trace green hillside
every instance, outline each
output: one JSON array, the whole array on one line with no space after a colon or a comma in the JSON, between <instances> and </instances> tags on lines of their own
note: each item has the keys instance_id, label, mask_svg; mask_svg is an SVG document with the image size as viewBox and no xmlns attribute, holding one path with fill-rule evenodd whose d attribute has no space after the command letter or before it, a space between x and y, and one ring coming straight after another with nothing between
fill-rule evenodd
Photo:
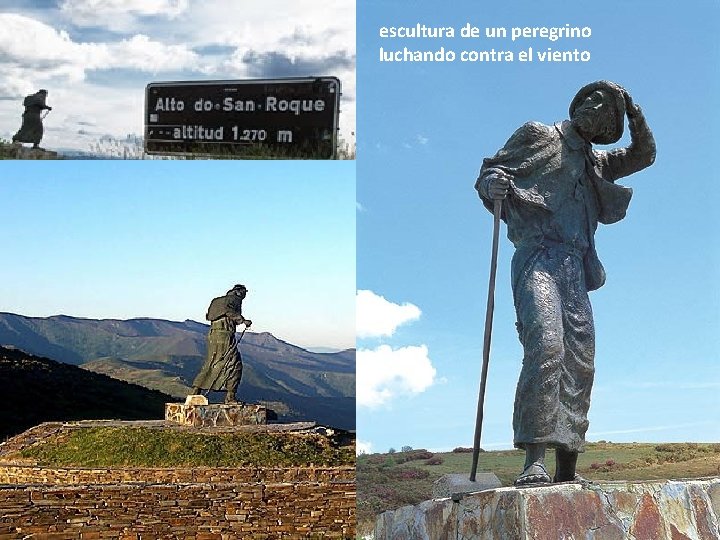
<instances>
[{"instance_id":1,"label":"green hillside","mask_svg":"<svg viewBox=\"0 0 720 540\"><path fill-rule=\"evenodd\" d=\"M29 355L21 351L0 347L0 381L4 381L3 390L3 405L0 409L0 441L43 422L58 420L67 421L89 419L116 419L135 420L164 418L164 404L173 398L160 392L101 375L95 374L79 368L45 358Z\"/></svg>"},{"instance_id":2,"label":"green hillside","mask_svg":"<svg viewBox=\"0 0 720 540\"><path fill-rule=\"evenodd\" d=\"M18 456L8 455L3 457L10 460L14 457L29 459L42 466L61 467L193 467L205 466L216 467L240 467L244 466L283 467L312 465L319 466L354 465L355 461L354 445L341 446L332 439L315 433L293 433L289 432L263 433L236 432L212 434L202 434L173 430L121 427L92 427L72 430L55 434L28 448L20 451Z\"/></svg>"},{"instance_id":3,"label":"green hillside","mask_svg":"<svg viewBox=\"0 0 720 540\"><path fill-rule=\"evenodd\" d=\"M357 482L358 534L372 531L376 516L384 511L418 503L431 497L432 483L446 473L469 473L472 460L471 449L459 449L454 452L433 454L424 450L415 450L385 454L360 455L357 459ZM613 480L641 480L694 478L720 475L720 443L703 444L691 443L663 444L621 444L602 442L589 444L585 452L579 456L577 472L587 479L596 481ZM495 473L505 487L511 485L523 466L524 452L517 450L506 451L480 452L478 471ZM546 460L550 470L554 471L554 456L549 451Z\"/></svg>"}]
</instances>

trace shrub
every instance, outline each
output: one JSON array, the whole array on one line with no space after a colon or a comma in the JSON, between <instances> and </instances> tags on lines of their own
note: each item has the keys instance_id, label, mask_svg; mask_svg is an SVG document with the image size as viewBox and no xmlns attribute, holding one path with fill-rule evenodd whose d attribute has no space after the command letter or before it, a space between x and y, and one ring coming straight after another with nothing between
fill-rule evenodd
<instances>
[{"instance_id":1,"label":"shrub","mask_svg":"<svg viewBox=\"0 0 720 540\"><path fill-rule=\"evenodd\" d=\"M453 453L471 453L473 452L473 448L467 447L457 447L452 450ZM484 450L480 448L480 452L484 452Z\"/></svg>"},{"instance_id":2,"label":"shrub","mask_svg":"<svg viewBox=\"0 0 720 540\"><path fill-rule=\"evenodd\" d=\"M388 476L395 479L404 480L423 479L427 478L431 474L427 470L410 467L401 467L403 468L398 468L388 471Z\"/></svg>"},{"instance_id":3,"label":"shrub","mask_svg":"<svg viewBox=\"0 0 720 540\"><path fill-rule=\"evenodd\" d=\"M432 458L435 455L427 450L422 449L418 450L412 450L404 453L396 458L396 463L400 464L416 460L423 460Z\"/></svg>"},{"instance_id":4,"label":"shrub","mask_svg":"<svg viewBox=\"0 0 720 540\"><path fill-rule=\"evenodd\" d=\"M401 448L401 452L409 452L413 450L411 446L404 446Z\"/></svg>"},{"instance_id":5,"label":"shrub","mask_svg":"<svg viewBox=\"0 0 720 540\"><path fill-rule=\"evenodd\" d=\"M443 463L443 459L439 456L435 456L431 458L426 460L425 463L427 465L439 465Z\"/></svg>"},{"instance_id":6,"label":"shrub","mask_svg":"<svg viewBox=\"0 0 720 540\"><path fill-rule=\"evenodd\" d=\"M606 466L611 467L615 465L617 463L612 459L608 459L605 463Z\"/></svg>"}]
</instances>

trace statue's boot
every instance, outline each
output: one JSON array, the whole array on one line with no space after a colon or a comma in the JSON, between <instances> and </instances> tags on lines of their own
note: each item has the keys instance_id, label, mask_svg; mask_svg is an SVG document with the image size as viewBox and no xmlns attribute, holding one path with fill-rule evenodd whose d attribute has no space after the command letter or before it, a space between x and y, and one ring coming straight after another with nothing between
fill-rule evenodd
<instances>
[{"instance_id":1,"label":"statue's boot","mask_svg":"<svg viewBox=\"0 0 720 540\"><path fill-rule=\"evenodd\" d=\"M544 461L546 444L525 444L526 455L526 459L523 472L517 478L514 483L515 486L523 486L535 484L541 484L550 483L551 479L545 467Z\"/></svg>"}]
</instances>

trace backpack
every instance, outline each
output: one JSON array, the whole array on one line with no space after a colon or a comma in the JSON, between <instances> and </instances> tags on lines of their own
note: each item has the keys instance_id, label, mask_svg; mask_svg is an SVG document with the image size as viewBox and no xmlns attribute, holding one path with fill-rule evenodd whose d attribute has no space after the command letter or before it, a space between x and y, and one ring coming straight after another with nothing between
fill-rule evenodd
<instances>
[{"instance_id":1,"label":"backpack","mask_svg":"<svg viewBox=\"0 0 720 540\"><path fill-rule=\"evenodd\" d=\"M231 294L218 297L213 299L209 307L205 318L210 321L214 321L226 316L236 316L241 315L241 309L242 299L233 294Z\"/></svg>"}]
</instances>

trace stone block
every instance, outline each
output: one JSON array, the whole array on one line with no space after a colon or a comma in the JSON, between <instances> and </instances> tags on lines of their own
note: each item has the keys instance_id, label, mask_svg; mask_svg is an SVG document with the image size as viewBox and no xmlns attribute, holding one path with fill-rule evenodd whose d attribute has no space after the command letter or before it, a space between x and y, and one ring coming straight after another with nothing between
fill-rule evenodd
<instances>
[{"instance_id":1,"label":"stone block","mask_svg":"<svg viewBox=\"0 0 720 540\"><path fill-rule=\"evenodd\" d=\"M717 540L720 536L720 520L716 500L720 489L720 478L699 480L643 482L613 482L584 485L570 483L517 489L510 487L467 494L460 499L441 498L383 513L376 522L374 540L445 540L476 540L506 538L521 540L556 540L561 537L589 540L620 540L631 538L637 540L678 539Z\"/></svg>"},{"instance_id":2,"label":"stone block","mask_svg":"<svg viewBox=\"0 0 720 540\"><path fill-rule=\"evenodd\" d=\"M58 159L58 153L54 151L38 148L26 147L19 143L13 143L11 144L2 144L3 150L16 159L27 159L33 160L54 159Z\"/></svg>"},{"instance_id":3,"label":"stone block","mask_svg":"<svg viewBox=\"0 0 720 540\"><path fill-rule=\"evenodd\" d=\"M232 427L236 426L266 424L269 418L275 418L274 412L261 405L244 403L226 404L208 404L166 403L165 408L165 421L195 427Z\"/></svg>"},{"instance_id":4,"label":"stone block","mask_svg":"<svg viewBox=\"0 0 720 540\"><path fill-rule=\"evenodd\" d=\"M202 405L208 405L209 403L206 397L202 395L195 394L187 395L185 402L185 406Z\"/></svg>"},{"instance_id":5,"label":"stone block","mask_svg":"<svg viewBox=\"0 0 720 540\"><path fill-rule=\"evenodd\" d=\"M432 492L432 498L455 497L459 495L491 489L501 488L502 484L496 475L492 473L477 473L474 481L470 482L468 474L445 474L433 483Z\"/></svg>"}]
</instances>

